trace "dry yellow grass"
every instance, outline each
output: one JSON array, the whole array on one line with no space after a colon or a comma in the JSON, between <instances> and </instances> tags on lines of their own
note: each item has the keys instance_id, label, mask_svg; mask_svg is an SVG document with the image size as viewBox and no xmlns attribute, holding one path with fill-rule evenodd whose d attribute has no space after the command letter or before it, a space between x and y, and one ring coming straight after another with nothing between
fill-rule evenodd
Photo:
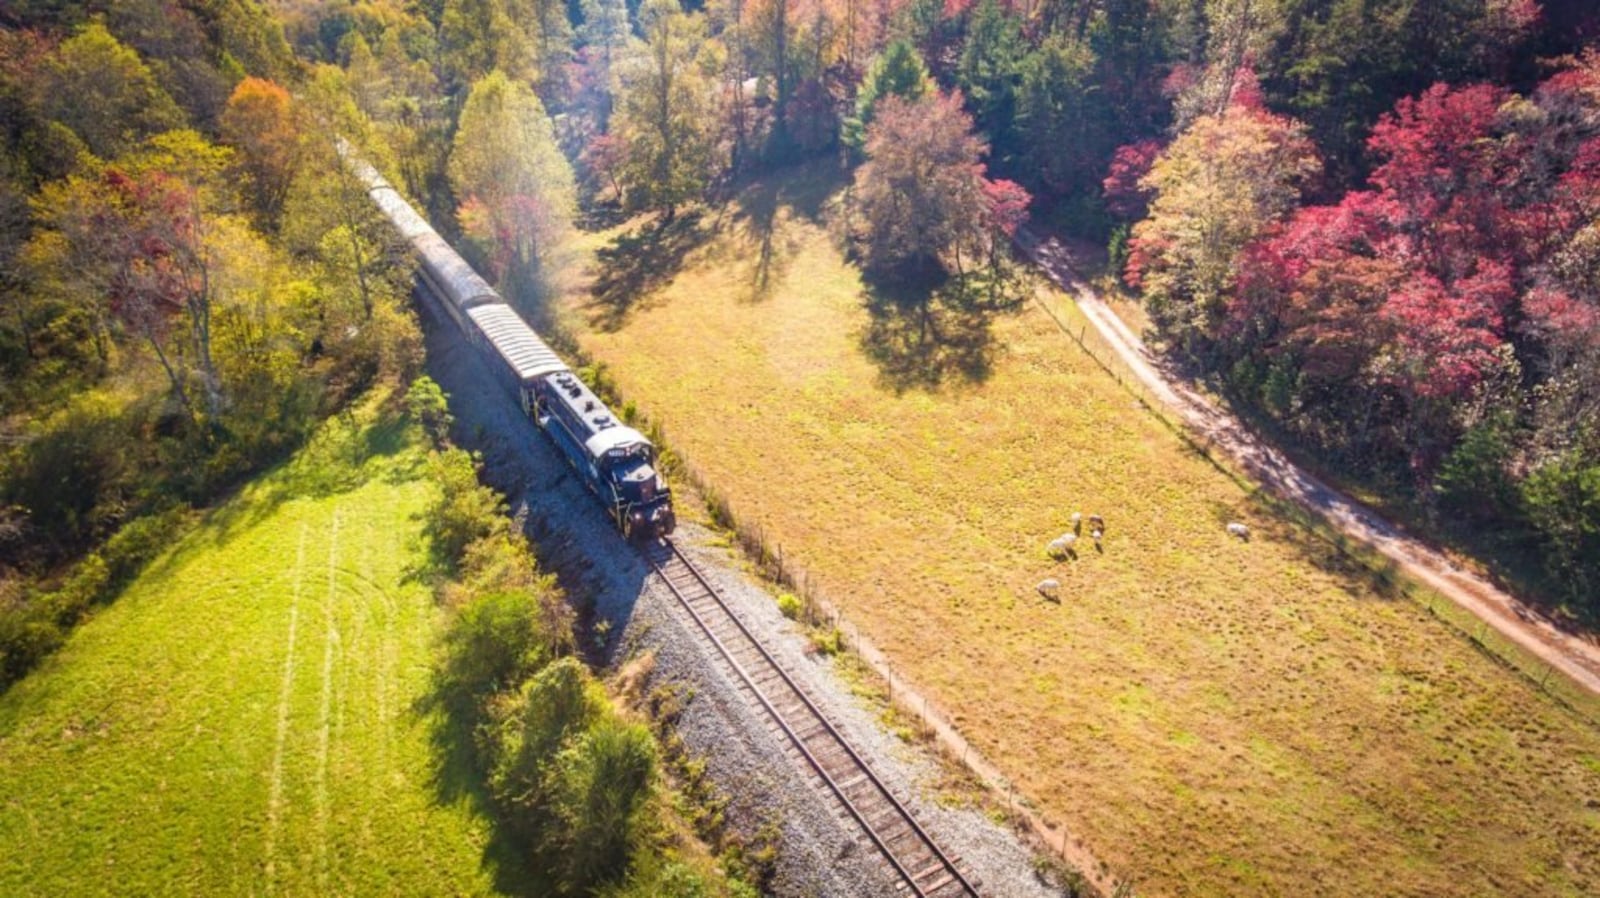
<instances>
[{"instance_id":1,"label":"dry yellow grass","mask_svg":"<svg viewBox=\"0 0 1600 898\"><path fill-rule=\"evenodd\" d=\"M726 213L706 219L706 242L687 250L674 277L656 270L627 310L576 295L566 311L582 342L744 519L756 522L1052 819L1062 819L1144 895L1591 895L1600 893L1600 731L1489 659L1414 602L1383 597L1329 545L1279 518L1145 411L1033 305L992 321L988 376L975 382L951 372L930 388L922 354L868 353L867 345L916 347L918 322L869 315L860 279L831 242L817 212L835 181L813 169L750 189ZM1104 554L1083 539L1077 561L1052 563L1043 552L1075 511L1106 516ZM1039 602L1031 587L1045 575L1063 581L1061 604ZM1223 531L1228 520L1249 522L1255 539L1239 543Z\"/></svg>"}]
</instances>

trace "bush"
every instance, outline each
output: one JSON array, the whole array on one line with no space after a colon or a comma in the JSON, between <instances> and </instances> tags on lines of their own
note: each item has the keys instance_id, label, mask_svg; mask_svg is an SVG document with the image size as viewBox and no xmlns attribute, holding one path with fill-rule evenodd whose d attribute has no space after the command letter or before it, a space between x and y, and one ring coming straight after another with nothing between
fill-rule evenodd
<instances>
[{"instance_id":1,"label":"bush","mask_svg":"<svg viewBox=\"0 0 1600 898\"><path fill-rule=\"evenodd\" d=\"M545 781L547 768L567 743L608 711L606 699L578 660L568 657L550 664L523 685L516 698L495 722L484 743L485 755L491 758L489 790L509 821L528 834L536 833L546 804Z\"/></svg>"},{"instance_id":2,"label":"bush","mask_svg":"<svg viewBox=\"0 0 1600 898\"><path fill-rule=\"evenodd\" d=\"M421 425L437 448L443 448L446 444L449 430L453 423L453 417L449 411L447 397L437 383L427 376L421 376L412 381L405 398L408 415Z\"/></svg>"},{"instance_id":3,"label":"bush","mask_svg":"<svg viewBox=\"0 0 1600 898\"><path fill-rule=\"evenodd\" d=\"M621 880L627 875L630 857L652 829L646 810L656 777L656 748L648 730L640 725L628 725L614 718L604 718L560 753L550 772L553 809L561 824L546 830L543 856L555 867L562 892L571 895L588 894L599 886Z\"/></svg>"},{"instance_id":4,"label":"bush","mask_svg":"<svg viewBox=\"0 0 1600 898\"><path fill-rule=\"evenodd\" d=\"M508 530L504 504L496 492L478 483L477 459L472 455L457 448L430 454L429 461L434 480L440 487L439 497L430 510L425 531L432 543L437 556L453 567L459 564L467 547L474 542Z\"/></svg>"},{"instance_id":5,"label":"bush","mask_svg":"<svg viewBox=\"0 0 1600 898\"><path fill-rule=\"evenodd\" d=\"M193 511L187 506L179 505L158 513L139 518L124 526L109 539L101 551L108 569L110 585L113 589L119 588L128 582L151 560L175 541L194 521Z\"/></svg>"},{"instance_id":6,"label":"bush","mask_svg":"<svg viewBox=\"0 0 1600 898\"><path fill-rule=\"evenodd\" d=\"M122 527L101 549L84 557L56 589L0 605L0 689L22 677L64 642L67 634L93 605L109 601L150 560L166 548L193 519L188 507L179 506L164 512L139 518Z\"/></svg>"},{"instance_id":7,"label":"bush","mask_svg":"<svg viewBox=\"0 0 1600 898\"><path fill-rule=\"evenodd\" d=\"M530 590L513 590L478 597L458 610L444 636L437 677L440 693L452 707L470 719L477 719L479 706L495 693L516 689L551 659L551 641L540 629L539 597Z\"/></svg>"},{"instance_id":8,"label":"bush","mask_svg":"<svg viewBox=\"0 0 1600 898\"><path fill-rule=\"evenodd\" d=\"M777 599L777 604L781 614L790 620L798 620L803 610L803 603L797 596L788 592L782 592Z\"/></svg>"},{"instance_id":9,"label":"bush","mask_svg":"<svg viewBox=\"0 0 1600 898\"><path fill-rule=\"evenodd\" d=\"M1515 450L1515 437L1511 415L1503 413L1490 417L1466 433L1441 465L1435 479L1434 489L1442 509L1450 513L1455 520L1501 527L1519 512L1516 486L1507 472Z\"/></svg>"},{"instance_id":10,"label":"bush","mask_svg":"<svg viewBox=\"0 0 1600 898\"><path fill-rule=\"evenodd\" d=\"M67 407L30 428L29 439L0 464L0 503L28 509L29 530L50 560L59 561L105 534L106 524L120 516L134 488L138 459L129 446L140 446L142 438L117 400L100 390L78 396Z\"/></svg>"},{"instance_id":11,"label":"bush","mask_svg":"<svg viewBox=\"0 0 1600 898\"><path fill-rule=\"evenodd\" d=\"M1523 483L1522 495L1530 521L1540 530L1549 569L1560 579L1560 587L1568 597L1592 615L1600 612L1600 523L1600 465L1575 452L1533 472Z\"/></svg>"}]
</instances>

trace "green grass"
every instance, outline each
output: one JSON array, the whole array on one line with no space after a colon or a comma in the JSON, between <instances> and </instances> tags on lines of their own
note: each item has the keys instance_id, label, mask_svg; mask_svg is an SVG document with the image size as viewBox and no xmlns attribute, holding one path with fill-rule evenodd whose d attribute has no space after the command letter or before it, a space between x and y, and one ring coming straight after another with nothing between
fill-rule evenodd
<instances>
[{"instance_id":1,"label":"green grass","mask_svg":"<svg viewBox=\"0 0 1600 898\"><path fill-rule=\"evenodd\" d=\"M1600 809L1584 803L1600 793L1595 703L1571 711L1463 636L1457 617L1377 583L1370 570L1201 455L1078 348L1036 304L979 325L947 320L931 342L913 317L870 310L864 283L829 238L827 212L838 178L811 167L751 187L726 209L706 215L692 241L674 232L668 270L637 280L599 271L599 284L638 283L636 295L573 296L566 316L583 344L744 522L756 525L991 758L1049 820L1063 820L1120 874L1134 876L1143 895L1586 895L1600 892ZM1043 549L1075 512L1104 514L1108 526L1103 555L1084 539L1076 561L1050 562ZM1047 575L1063 581L1062 604L1039 602L1032 586ZM1255 538L1240 543L1223 530L1228 520L1249 522ZM1070 316L1070 299L1046 289L1039 298ZM618 232L590 236L603 248Z\"/></svg>"},{"instance_id":2,"label":"green grass","mask_svg":"<svg viewBox=\"0 0 1600 898\"><path fill-rule=\"evenodd\" d=\"M485 860L490 827L434 760L435 716L422 710L432 641L441 618L428 589L410 576L427 562L419 517L431 494L415 433L392 422L363 427L334 422L294 461L243 491L141 575L115 603L77 631L64 649L0 699L0 894L423 895L493 893L495 866Z\"/></svg>"}]
</instances>

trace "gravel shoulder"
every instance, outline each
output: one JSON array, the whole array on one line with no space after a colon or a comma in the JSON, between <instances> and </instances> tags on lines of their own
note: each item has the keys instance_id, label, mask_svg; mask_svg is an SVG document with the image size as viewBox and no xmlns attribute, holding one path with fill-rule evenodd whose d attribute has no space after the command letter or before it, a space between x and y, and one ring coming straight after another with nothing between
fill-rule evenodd
<instances>
[{"instance_id":1,"label":"gravel shoulder","mask_svg":"<svg viewBox=\"0 0 1600 898\"><path fill-rule=\"evenodd\" d=\"M430 319L424 309L428 372L449 395L459 443L482 454L489 479L509 497L513 511L537 546L543 567L556 573L571 594L592 596L596 618L612 623L605 654L612 666L647 652L654 657L648 688L674 688L685 700L676 728L692 755L704 760L708 777L728 800L727 817L734 829L751 837L765 825L779 827L780 849L771 895L865 898L900 894L869 840L754 701L736 685L734 675L640 555L623 542L561 458L500 389L481 360L449 323ZM977 879L984 894L1009 898L1060 895L1035 875L1030 852L1016 834L979 811L939 803L940 766L925 750L888 733L827 658L809 652L807 638L778 611L774 595L747 574L714 534L688 523L675 536L676 543L722 591L732 609L790 673L932 835Z\"/></svg>"},{"instance_id":2,"label":"gravel shoulder","mask_svg":"<svg viewBox=\"0 0 1600 898\"><path fill-rule=\"evenodd\" d=\"M1225 411L1166 370L1137 336L1076 272L1071 254L1058 240L1023 229L1018 234L1017 244L1055 283L1070 294L1084 314L1142 385L1207 443L1221 449L1254 478L1282 496L1320 516L1347 535L1367 543L1392 560L1414 578L1428 585L1591 693L1600 695L1600 644L1594 635L1571 632L1482 577L1460 568L1439 551L1407 533L1370 508L1330 486L1297 465Z\"/></svg>"}]
</instances>

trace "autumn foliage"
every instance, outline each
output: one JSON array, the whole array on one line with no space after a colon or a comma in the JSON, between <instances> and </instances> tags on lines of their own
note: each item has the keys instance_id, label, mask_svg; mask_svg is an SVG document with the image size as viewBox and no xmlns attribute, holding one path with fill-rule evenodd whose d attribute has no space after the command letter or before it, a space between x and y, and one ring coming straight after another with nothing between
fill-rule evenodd
<instances>
[{"instance_id":1,"label":"autumn foliage","mask_svg":"<svg viewBox=\"0 0 1600 898\"><path fill-rule=\"evenodd\" d=\"M1120 151L1104 186L1117 209L1135 210L1142 191L1150 196L1148 216L1136 226L1126 279L1143 290L1164 333L1204 368L1214 370L1298 435L1370 470L1402 470L1415 487L1466 508L1469 521L1498 514L1539 529L1552 570L1572 585L1599 582L1600 571L1579 552L1600 515L1571 506L1600 448L1600 94L1600 58L1589 54L1523 96L1493 84L1438 85L1401 100L1375 123L1365 148L1374 163L1365 184L1326 204L1295 208L1291 175L1302 165L1293 125L1260 109L1198 119L1153 161L1148 175L1133 181L1143 155L1135 146ZM1590 522L1575 530L1565 523L1573 512Z\"/></svg>"}]
</instances>

